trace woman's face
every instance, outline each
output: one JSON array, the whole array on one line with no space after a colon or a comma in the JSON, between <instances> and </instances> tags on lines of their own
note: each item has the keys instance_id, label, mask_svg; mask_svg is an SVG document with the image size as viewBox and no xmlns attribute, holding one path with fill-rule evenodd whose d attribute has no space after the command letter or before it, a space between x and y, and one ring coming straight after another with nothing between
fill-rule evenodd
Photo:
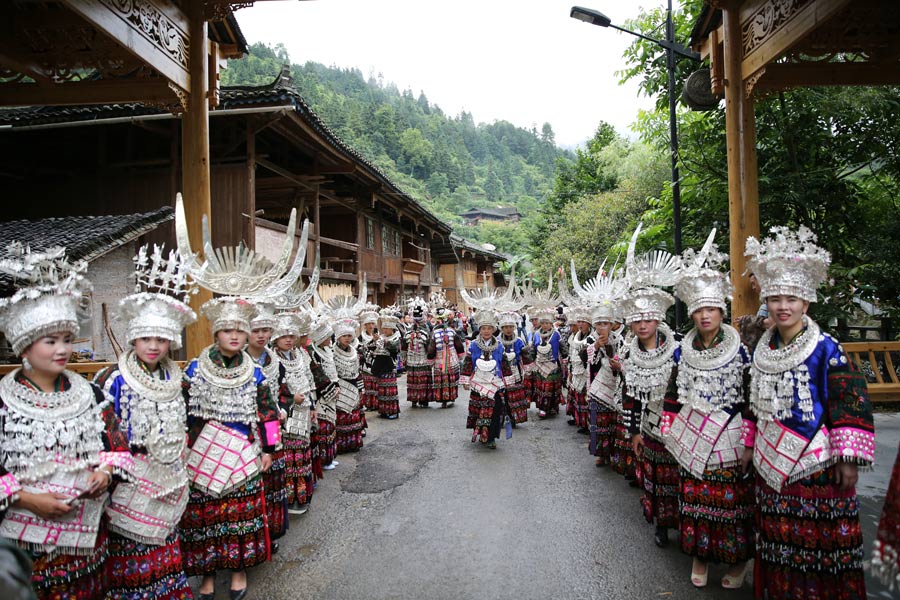
<instances>
[{"instance_id":1,"label":"woman's face","mask_svg":"<svg viewBox=\"0 0 900 600\"><path fill-rule=\"evenodd\" d=\"M364 325L365 331L368 335L372 335L375 329L375 324L370 322L371 323L367 323Z\"/></svg>"},{"instance_id":2,"label":"woman's face","mask_svg":"<svg viewBox=\"0 0 900 600\"><path fill-rule=\"evenodd\" d=\"M250 334L248 343L250 347L259 350L265 347L269 343L274 329L267 327L261 328L253 329Z\"/></svg>"},{"instance_id":3,"label":"woman's face","mask_svg":"<svg viewBox=\"0 0 900 600\"><path fill-rule=\"evenodd\" d=\"M577 324L579 331L584 335L588 334L590 330L590 322L578 320Z\"/></svg>"},{"instance_id":4,"label":"woman's face","mask_svg":"<svg viewBox=\"0 0 900 600\"><path fill-rule=\"evenodd\" d=\"M338 338L338 342L342 347L346 347L350 345L354 337L351 333L346 335L343 335Z\"/></svg>"},{"instance_id":5,"label":"woman's face","mask_svg":"<svg viewBox=\"0 0 900 600\"><path fill-rule=\"evenodd\" d=\"M31 370L54 377L59 375L65 370L73 345L73 335L69 332L60 332L47 335L37 340L22 352L21 357L28 360L31 366Z\"/></svg>"},{"instance_id":6,"label":"woman's face","mask_svg":"<svg viewBox=\"0 0 900 600\"><path fill-rule=\"evenodd\" d=\"M721 326L723 319L723 315L720 308L712 307L701 307L695 311L691 316L695 326L700 334L709 334L717 332Z\"/></svg>"},{"instance_id":7,"label":"woman's face","mask_svg":"<svg viewBox=\"0 0 900 600\"><path fill-rule=\"evenodd\" d=\"M275 340L275 344L278 350L286 352L291 350L294 347L296 339L294 335L285 335L281 336Z\"/></svg>"},{"instance_id":8,"label":"woman's face","mask_svg":"<svg viewBox=\"0 0 900 600\"><path fill-rule=\"evenodd\" d=\"M644 320L636 321L631 324L631 328L634 335L638 337L639 340L646 341L656 336L659 321L646 319Z\"/></svg>"},{"instance_id":9,"label":"woman's face","mask_svg":"<svg viewBox=\"0 0 900 600\"><path fill-rule=\"evenodd\" d=\"M776 295L774 296L769 296L766 301L770 316L775 322L780 329L788 329L797 325L801 320L808 309L809 302L798 297L790 295Z\"/></svg>"},{"instance_id":10,"label":"woman's face","mask_svg":"<svg viewBox=\"0 0 900 600\"><path fill-rule=\"evenodd\" d=\"M382 333L384 337L391 337L394 333L395 329L388 327L382 327L381 329L381 333Z\"/></svg>"},{"instance_id":11,"label":"woman's face","mask_svg":"<svg viewBox=\"0 0 900 600\"><path fill-rule=\"evenodd\" d=\"M220 351L229 356L232 356L240 352L247 343L248 335L246 332L236 329L219 330L215 336L217 345Z\"/></svg>"},{"instance_id":12,"label":"woman's face","mask_svg":"<svg viewBox=\"0 0 900 600\"><path fill-rule=\"evenodd\" d=\"M553 327L553 323L550 321L549 321L544 320L540 321L540 328L544 333L551 331Z\"/></svg>"},{"instance_id":13,"label":"woman's face","mask_svg":"<svg viewBox=\"0 0 900 600\"><path fill-rule=\"evenodd\" d=\"M170 340L159 337L142 337L134 340L133 344L135 353L138 358L152 369L155 369L162 357L168 354L171 344Z\"/></svg>"},{"instance_id":14,"label":"woman's face","mask_svg":"<svg viewBox=\"0 0 900 600\"><path fill-rule=\"evenodd\" d=\"M502 325L501 330L505 336L510 337L514 335L515 331L515 326L513 325Z\"/></svg>"},{"instance_id":15,"label":"woman's face","mask_svg":"<svg viewBox=\"0 0 900 600\"><path fill-rule=\"evenodd\" d=\"M608 344L609 335L611 328L611 322L600 321L602 322L595 323L594 326L595 336L602 346Z\"/></svg>"},{"instance_id":16,"label":"woman's face","mask_svg":"<svg viewBox=\"0 0 900 600\"><path fill-rule=\"evenodd\" d=\"M479 332L482 338L486 340L490 339L493 335L494 331L494 327L491 325L481 325L479 328Z\"/></svg>"}]
</instances>

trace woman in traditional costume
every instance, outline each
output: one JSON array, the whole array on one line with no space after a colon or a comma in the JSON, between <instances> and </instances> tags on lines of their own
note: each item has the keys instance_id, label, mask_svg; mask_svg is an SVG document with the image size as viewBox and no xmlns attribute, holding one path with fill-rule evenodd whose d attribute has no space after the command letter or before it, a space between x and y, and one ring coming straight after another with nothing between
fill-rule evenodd
<instances>
[{"instance_id":1,"label":"woman in traditional costume","mask_svg":"<svg viewBox=\"0 0 900 600\"><path fill-rule=\"evenodd\" d=\"M540 309L536 312L540 327L533 335L530 341L530 345L534 354L534 361L530 366L534 375L533 382L533 397L541 419L558 415L559 406L562 402L562 373L560 363L560 335L553 327L553 320L557 313L551 308L545 307Z\"/></svg>"},{"instance_id":2,"label":"woman in traditional costume","mask_svg":"<svg viewBox=\"0 0 900 600\"><path fill-rule=\"evenodd\" d=\"M594 330L585 349L586 359L589 369L590 383L588 389L589 406L590 438L589 450L594 457L596 466L601 467L611 464L615 437L617 415L621 406L621 365L618 361L619 346L616 342L620 337L611 335L612 325L616 318L614 301L611 299L592 308L591 317Z\"/></svg>"},{"instance_id":3,"label":"woman in traditional costume","mask_svg":"<svg viewBox=\"0 0 900 600\"><path fill-rule=\"evenodd\" d=\"M872 571L874 575L892 590L900 586L900 448L895 461L879 523L872 561Z\"/></svg>"},{"instance_id":4,"label":"woman in traditional costume","mask_svg":"<svg viewBox=\"0 0 900 600\"><path fill-rule=\"evenodd\" d=\"M79 307L84 293L90 290L90 284L83 276L87 263L68 264L63 247L36 254L20 244L11 244L0 266L2 272L15 278L17 289L12 297L0 299L0 327L23 365L0 379L0 508L3 512L0 534L30 553L33 564L31 583L38 598L103 599L107 586L108 539L104 508L113 475L133 471L133 462L112 403L102 390L66 368L79 327Z\"/></svg>"},{"instance_id":5,"label":"woman in traditional costume","mask_svg":"<svg viewBox=\"0 0 900 600\"><path fill-rule=\"evenodd\" d=\"M308 347L311 360L310 366L316 395L315 402L318 428L313 440L314 447L318 449L319 459L322 470L333 470L340 463L335 459L337 452L336 431L337 407L336 409L338 376L335 364L332 340L334 333L330 319L322 314L318 314L313 324L310 335L312 343Z\"/></svg>"},{"instance_id":6,"label":"woman in traditional costume","mask_svg":"<svg viewBox=\"0 0 900 600\"><path fill-rule=\"evenodd\" d=\"M435 324L431 331L425 354L432 365L432 371L433 401L441 403L441 408L446 408L454 403L458 396L458 385L460 374L460 359L465 356L465 346L449 322L452 317L450 310L440 305L434 312Z\"/></svg>"},{"instance_id":7,"label":"woman in traditional costume","mask_svg":"<svg viewBox=\"0 0 900 600\"><path fill-rule=\"evenodd\" d=\"M254 301L257 313L250 322L251 329L246 350L263 374L273 399L278 402L280 388L284 370L276 351L268 347L273 335L276 320L274 304L266 301ZM272 553L277 553L279 549L278 540L286 534L289 524L287 516L286 464L283 444L279 441L271 455L272 461L271 467L261 475L265 493L266 513ZM279 406L279 422L283 424L288 414Z\"/></svg>"},{"instance_id":8,"label":"woman in traditional costume","mask_svg":"<svg viewBox=\"0 0 900 600\"><path fill-rule=\"evenodd\" d=\"M591 332L590 313L586 306L573 307L570 312L571 320L576 323L576 330L569 335L567 347L569 355L566 392L567 392L567 415L572 417L567 423L578 427L578 433L589 434L589 408L587 396L588 377L587 348Z\"/></svg>"},{"instance_id":9,"label":"woman in traditional costume","mask_svg":"<svg viewBox=\"0 0 900 600\"><path fill-rule=\"evenodd\" d=\"M208 300L200 309L211 323L215 342L203 350L185 371L184 394L188 403L188 441L190 448L188 467L192 477L190 499L180 525L186 574L202 576L199 598L209 600L214 597L215 573L220 570L231 570L231 600L238 600L246 596L246 569L268 560L270 552L264 493L261 474L271 467L273 453L280 437L278 409L262 370L244 350L256 310L250 302L232 296ZM211 449L229 447L231 452L219 457L211 453Z\"/></svg>"},{"instance_id":10,"label":"woman in traditional costume","mask_svg":"<svg viewBox=\"0 0 900 600\"><path fill-rule=\"evenodd\" d=\"M98 373L95 381L110 396L128 439L135 463L134 481L118 483L107 509L110 525L108 574L109 584L108 599L135 600L143 598L182 599L193 597L184 569L181 547L176 528L189 500L188 475L183 460L187 442L186 410L182 393L182 370L169 356L169 351L180 349L182 329L196 320L195 312L176 296L189 293L180 257L172 251L166 260L158 246L148 258L146 245L136 257L138 289L144 289L120 301L116 318L125 324L128 351L120 356L117 364ZM159 280L156 274L171 273L172 279Z\"/></svg>"},{"instance_id":11,"label":"woman in traditional costume","mask_svg":"<svg viewBox=\"0 0 900 600\"><path fill-rule=\"evenodd\" d=\"M496 440L499 436L506 417L506 410L504 374L503 366L506 360L502 344L494 335L498 323L496 314L489 310L479 310L475 317L479 327L479 334L471 343L461 379L462 384L470 391L469 410L466 427L473 430L472 442L479 441L491 449L496 449Z\"/></svg>"},{"instance_id":12,"label":"woman in traditional costume","mask_svg":"<svg viewBox=\"0 0 900 600\"><path fill-rule=\"evenodd\" d=\"M343 317L333 324L334 334L336 342L333 355L338 378L337 382L338 388L336 427L337 453L357 452L363 447L364 423L361 404L361 395L363 384L360 374L359 355L353 344L359 325L357 320L347 317Z\"/></svg>"},{"instance_id":13,"label":"woman in traditional costume","mask_svg":"<svg viewBox=\"0 0 900 600\"><path fill-rule=\"evenodd\" d=\"M307 314L282 313L277 315L273 334L275 349L282 367L280 375L278 398L279 406L286 416L282 435L286 472L286 500L288 513L301 515L307 512L314 490L314 477L312 463L311 435L315 416L313 376L310 368L311 356L306 350L311 320Z\"/></svg>"},{"instance_id":14,"label":"woman in traditional costume","mask_svg":"<svg viewBox=\"0 0 900 600\"><path fill-rule=\"evenodd\" d=\"M374 350L377 342L380 337L380 333L377 327L379 316L378 307L374 305L367 305L359 315L359 320L361 328L357 345L360 363L360 374L363 382L362 405L364 409L373 411L377 410L378 383L377 378L372 371L374 359Z\"/></svg>"},{"instance_id":15,"label":"woman in traditional costume","mask_svg":"<svg viewBox=\"0 0 900 600\"><path fill-rule=\"evenodd\" d=\"M866 599L863 565L863 544L856 490L859 468L873 465L875 444L872 410L865 379L848 359L840 344L806 315L810 303L816 301L816 290L826 278L830 255L815 244L815 235L803 226L797 232L778 226L762 243L751 237L747 241L748 270L755 273L775 326L764 333L755 350L751 370L750 407L755 418L745 421L745 445L753 447L753 464L757 473L758 538L754 583L758 597L779 598Z\"/></svg>"},{"instance_id":16,"label":"woman in traditional costume","mask_svg":"<svg viewBox=\"0 0 900 600\"><path fill-rule=\"evenodd\" d=\"M502 344L505 357L510 369L510 375L506 382L506 396L510 418L513 428L519 424L527 422L527 415L528 403L526 399L523 376L522 352L525 347L524 341L515 334L519 316L515 311L504 311L499 314L498 320L500 327L500 334L498 338Z\"/></svg>"},{"instance_id":17,"label":"woman in traditional costume","mask_svg":"<svg viewBox=\"0 0 900 600\"><path fill-rule=\"evenodd\" d=\"M402 339L401 354L406 375L407 399L413 406L427 407L428 403L433 399L432 366L427 356L427 348L430 337L430 330L426 320L427 304L422 298L416 297L409 301L408 306L412 321Z\"/></svg>"},{"instance_id":18,"label":"woman in traditional costume","mask_svg":"<svg viewBox=\"0 0 900 600\"><path fill-rule=\"evenodd\" d=\"M375 345L372 372L377 381L377 398L376 405L379 416L390 420L397 419L400 413L399 398L397 383L397 361L401 344L401 336L399 330L399 320L391 309L383 309L380 314L379 327L381 334Z\"/></svg>"},{"instance_id":19,"label":"woman in traditional costume","mask_svg":"<svg viewBox=\"0 0 900 600\"><path fill-rule=\"evenodd\" d=\"M742 414L747 408L749 353L742 344L739 332L723 321L731 286L725 274L716 269L726 259L709 244L696 257L691 249L684 253L685 270L675 288L676 296L685 303L694 325L682 341L680 361L673 371L665 397L662 430L666 447L680 465L679 523L681 550L693 558L691 581L695 587L705 587L708 578L709 562L728 564L729 570L720 583L726 589L741 588L747 571L748 561L754 554L754 521L755 508L752 479L741 468L744 447L741 437L743 423Z\"/></svg>"}]
</instances>

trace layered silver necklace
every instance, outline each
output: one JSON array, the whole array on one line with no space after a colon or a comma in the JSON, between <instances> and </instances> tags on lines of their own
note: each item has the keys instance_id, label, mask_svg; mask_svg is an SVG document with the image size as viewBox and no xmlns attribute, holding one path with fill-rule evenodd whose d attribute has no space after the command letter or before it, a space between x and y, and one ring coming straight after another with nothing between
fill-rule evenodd
<instances>
[{"instance_id":1,"label":"layered silver necklace","mask_svg":"<svg viewBox=\"0 0 900 600\"><path fill-rule=\"evenodd\" d=\"M337 373L341 379L354 380L359 376L359 357L357 351L352 346L348 346L346 349L337 344L334 349L334 361Z\"/></svg>"},{"instance_id":2,"label":"layered silver necklace","mask_svg":"<svg viewBox=\"0 0 900 600\"><path fill-rule=\"evenodd\" d=\"M743 399L743 372L746 367L740 354L741 342L738 332L730 325L722 324L723 339L721 343L711 348L700 350L695 349L693 345L697 335L697 329L691 329L682 341L681 346L682 352L676 379L679 402L704 414L708 414L741 403Z\"/></svg>"},{"instance_id":3,"label":"layered silver necklace","mask_svg":"<svg viewBox=\"0 0 900 600\"><path fill-rule=\"evenodd\" d=\"M339 377L337 372L333 347L330 345L326 347L315 346L314 351L320 360L320 364L322 368L329 380L336 383Z\"/></svg>"},{"instance_id":4,"label":"layered silver necklace","mask_svg":"<svg viewBox=\"0 0 900 600\"><path fill-rule=\"evenodd\" d=\"M198 359L198 366L190 382L188 411L190 415L208 420L215 420L221 423L232 422L240 422L249 425L258 422L257 407L257 388L254 378L255 368L253 358L242 352L240 364L230 368L216 365L210 357L210 352L215 346L210 346L202 350Z\"/></svg>"},{"instance_id":5,"label":"layered silver necklace","mask_svg":"<svg viewBox=\"0 0 900 600\"><path fill-rule=\"evenodd\" d=\"M480 335L476 339L476 345L480 348L482 352L482 356L492 357L491 356L498 346L499 342L496 337L492 336L489 341L485 341Z\"/></svg>"},{"instance_id":6,"label":"layered silver necklace","mask_svg":"<svg viewBox=\"0 0 900 600\"><path fill-rule=\"evenodd\" d=\"M62 374L70 383L69 390L44 393L14 380L19 368L0 379L0 397L3 401L0 416L0 459L7 470L15 473L20 482L31 482L46 478L58 471L66 472L82 470L98 462L99 454L103 449L102 436L104 425L101 414L101 406L97 404L94 392L89 383L79 375L67 370Z\"/></svg>"},{"instance_id":7,"label":"layered silver necklace","mask_svg":"<svg viewBox=\"0 0 900 600\"><path fill-rule=\"evenodd\" d=\"M665 343L658 345L655 349L648 351L641 348L638 337L634 336L628 345L628 354L623 366L623 371L628 392L637 399L645 403L661 401L665 393L674 365L673 355L678 345L670 328L663 322L659 322L658 333L662 333L665 339Z\"/></svg>"},{"instance_id":8,"label":"layered silver necklace","mask_svg":"<svg viewBox=\"0 0 900 600\"><path fill-rule=\"evenodd\" d=\"M791 418L796 389L797 404L801 411L802 421L810 421L814 419L812 396L809 387L810 376L805 362L817 347L820 335L820 328L813 320L803 316L803 323L806 328L792 341L783 347L774 349L770 347L772 337L778 328L772 327L763 334L756 347L752 361L750 399L751 408L760 418L772 421L780 421Z\"/></svg>"},{"instance_id":9,"label":"layered silver necklace","mask_svg":"<svg viewBox=\"0 0 900 600\"><path fill-rule=\"evenodd\" d=\"M182 395L182 371L175 362L165 358L160 361L159 366L164 376L163 380L153 376L142 367L134 351L129 351L119 359L118 369L125 383L122 387L120 401L121 418L124 429L129 432L131 444L146 448L148 455L159 463L170 464L180 459L186 445L186 410Z\"/></svg>"},{"instance_id":10,"label":"layered silver necklace","mask_svg":"<svg viewBox=\"0 0 900 600\"><path fill-rule=\"evenodd\" d=\"M303 350L293 349L286 353L279 352L279 357L281 364L285 367L286 381L288 388L292 394L306 394L313 388L312 377L309 366L311 361L309 354Z\"/></svg>"},{"instance_id":11,"label":"layered silver necklace","mask_svg":"<svg viewBox=\"0 0 900 600\"><path fill-rule=\"evenodd\" d=\"M276 353L263 346L262 351L259 359L254 359L254 363L261 369L265 378L265 383L269 388L273 398L277 398L280 385L279 382L279 370L280 360ZM267 354L269 358L268 364L264 364Z\"/></svg>"}]
</instances>

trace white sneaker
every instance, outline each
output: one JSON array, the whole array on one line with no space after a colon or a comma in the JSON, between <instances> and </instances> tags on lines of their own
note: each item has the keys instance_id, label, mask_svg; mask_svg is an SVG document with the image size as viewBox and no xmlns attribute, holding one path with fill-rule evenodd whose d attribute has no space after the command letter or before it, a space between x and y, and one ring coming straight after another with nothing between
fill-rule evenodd
<instances>
[{"instance_id":1,"label":"white sneaker","mask_svg":"<svg viewBox=\"0 0 900 600\"><path fill-rule=\"evenodd\" d=\"M336 460L333 460L331 464L334 466L339 466L340 464L340 462Z\"/></svg>"},{"instance_id":2,"label":"white sneaker","mask_svg":"<svg viewBox=\"0 0 900 600\"><path fill-rule=\"evenodd\" d=\"M327 465L323 465L322 468L324 470L332 470L335 468L336 464L334 462L332 463Z\"/></svg>"}]
</instances>

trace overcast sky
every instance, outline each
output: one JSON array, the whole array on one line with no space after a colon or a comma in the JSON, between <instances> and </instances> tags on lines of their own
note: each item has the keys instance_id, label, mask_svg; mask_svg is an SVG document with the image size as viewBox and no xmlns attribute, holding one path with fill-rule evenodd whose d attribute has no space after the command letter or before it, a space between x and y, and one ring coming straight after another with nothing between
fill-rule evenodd
<instances>
[{"instance_id":1,"label":"overcast sky","mask_svg":"<svg viewBox=\"0 0 900 600\"><path fill-rule=\"evenodd\" d=\"M284 43L293 62L315 61L331 66L359 68L366 76L371 72L397 84L401 90L424 91L430 102L439 105L446 114L457 115L462 109L472 113L477 123L503 119L525 128L551 122L558 144L569 146L588 140L601 120L612 123L621 134L631 135L629 128L639 109L652 106L649 98L639 95L635 84L619 85L615 72L624 66L622 53L633 38L626 34L576 21L568 16L571 6L576 2L607 14L615 25L637 14L639 6L663 6L663 0L481 0L321 0L313 1L259 2L235 13L248 42Z\"/></svg>"}]
</instances>

